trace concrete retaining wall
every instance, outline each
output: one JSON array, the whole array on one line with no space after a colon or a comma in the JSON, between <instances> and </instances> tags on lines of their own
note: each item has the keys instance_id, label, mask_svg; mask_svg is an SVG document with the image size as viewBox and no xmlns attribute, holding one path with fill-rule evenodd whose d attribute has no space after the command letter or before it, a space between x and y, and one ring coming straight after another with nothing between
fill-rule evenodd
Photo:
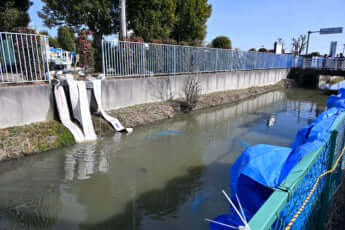
<instances>
[{"instance_id":1,"label":"concrete retaining wall","mask_svg":"<svg viewBox=\"0 0 345 230\"><path fill-rule=\"evenodd\" d=\"M103 106L105 110L111 110L134 105L148 103L163 101L168 99L183 97L183 87L188 76L198 77L200 81L203 94L207 94L222 91L247 88L257 86L263 86L276 83L283 79L287 78L289 69L270 69L268 70L239 71L185 75L124 79L109 79L102 82L102 94ZM53 94L51 86L46 84L41 85L28 85L0 87L0 128L4 128L12 126L18 126L38 122L53 120L55 117Z\"/></svg>"},{"instance_id":2,"label":"concrete retaining wall","mask_svg":"<svg viewBox=\"0 0 345 230\"><path fill-rule=\"evenodd\" d=\"M45 121L54 119L54 103L52 91L50 85L46 84L40 85L26 85L16 86L0 87L0 128L3 128L13 126L18 126L32 123L37 122Z\"/></svg>"},{"instance_id":3,"label":"concrete retaining wall","mask_svg":"<svg viewBox=\"0 0 345 230\"><path fill-rule=\"evenodd\" d=\"M134 105L162 101L170 99L174 99L183 97L183 90L186 79L190 76L198 77L202 88L202 94L206 94L223 91L248 88L258 86L262 86L274 84L285 78L286 80L289 70L287 69L271 69L267 70L239 71L197 74L189 75L182 75L159 77L124 79L120 80L116 79L111 79L103 82L102 87L102 94L103 106L105 110L111 110Z\"/></svg>"}]
</instances>

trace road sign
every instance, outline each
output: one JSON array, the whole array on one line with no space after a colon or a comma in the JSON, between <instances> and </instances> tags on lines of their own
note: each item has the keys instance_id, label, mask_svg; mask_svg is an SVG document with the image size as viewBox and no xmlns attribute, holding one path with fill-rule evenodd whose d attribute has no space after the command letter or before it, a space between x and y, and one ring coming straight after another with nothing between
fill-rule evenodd
<instances>
[{"instance_id":1,"label":"road sign","mask_svg":"<svg viewBox=\"0 0 345 230\"><path fill-rule=\"evenodd\" d=\"M336 54L337 42L336 41L332 41L330 45L330 51L329 56L333 58L334 58Z\"/></svg>"},{"instance_id":2,"label":"road sign","mask_svg":"<svg viewBox=\"0 0 345 230\"><path fill-rule=\"evenodd\" d=\"M334 34L343 33L343 27L335 27L333 28L326 28L320 29L320 34Z\"/></svg>"}]
</instances>

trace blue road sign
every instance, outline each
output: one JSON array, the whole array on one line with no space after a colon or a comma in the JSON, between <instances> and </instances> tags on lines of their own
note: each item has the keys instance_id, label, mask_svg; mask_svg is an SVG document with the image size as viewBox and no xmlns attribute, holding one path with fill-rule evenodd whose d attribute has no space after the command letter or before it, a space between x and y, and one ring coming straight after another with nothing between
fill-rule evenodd
<instances>
[{"instance_id":1,"label":"blue road sign","mask_svg":"<svg viewBox=\"0 0 345 230\"><path fill-rule=\"evenodd\" d=\"M334 28L326 28L320 29L320 34L334 34L343 33L343 27L336 27Z\"/></svg>"}]
</instances>

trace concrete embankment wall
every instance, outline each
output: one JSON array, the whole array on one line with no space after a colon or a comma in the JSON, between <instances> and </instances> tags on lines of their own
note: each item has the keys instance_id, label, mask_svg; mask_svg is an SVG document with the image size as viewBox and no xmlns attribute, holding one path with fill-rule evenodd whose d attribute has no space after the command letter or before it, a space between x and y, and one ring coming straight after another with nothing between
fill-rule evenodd
<instances>
[{"instance_id":1,"label":"concrete embankment wall","mask_svg":"<svg viewBox=\"0 0 345 230\"><path fill-rule=\"evenodd\" d=\"M289 69L268 69L266 70L240 71L195 74L191 75L183 75L141 78L119 79L109 79L102 82L102 94L103 106L105 110L111 110L134 105L148 103L163 101L170 99L183 97L183 90L186 79L190 76L198 77L202 88L202 94L206 94L223 91L249 88L274 84L287 77ZM9 86L0 87L0 128L23 125L38 122L54 120L56 117L52 87L46 83L41 85L31 85Z\"/></svg>"},{"instance_id":2,"label":"concrete embankment wall","mask_svg":"<svg viewBox=\"0 0 345 230\"><path fill-rule=\"evenodd\" d=\"M40 85L22 85L16 86L0 87L0 128L4 128L14 126L18 126L38 122L52 120L54 119L54 100L52 90L50 85L46 84L42 84Z\"/></svg>"},{"instance_id":3,"label":"concrete embankment wall","mask_svg":"<svg viewBox=\"0 0 345 230\"><path fill-rule=\"evenodd\" d=\"M158 77L125 79L120 80L116 79L111 79L103 82L102 87L102 95L103 105L105 110L111 110L134 105L148 103L163 101L170 99L174 99L183 97L183 91L186 80L189 76L198 77L202 90L202 94L208 94L217 92L263 86L274 84L283 79L286 79L289 72L289 69L270 69L268 70L238 71L227 72L209 73L186 75L182 75Z\"/></svg>"}]
</instances>

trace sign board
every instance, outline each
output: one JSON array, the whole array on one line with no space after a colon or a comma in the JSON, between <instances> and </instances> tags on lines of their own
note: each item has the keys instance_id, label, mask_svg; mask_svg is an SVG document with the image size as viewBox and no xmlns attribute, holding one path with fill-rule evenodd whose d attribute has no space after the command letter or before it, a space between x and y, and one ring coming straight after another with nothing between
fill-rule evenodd
<instances>
[{"instance_id":1,"label":"sign board","mask_svg":"<svg viewBox=\"0 0 345 230\"><path fill-rule=\"evenodd\" d=\"M332 41L330 45L330 51L329 56L333 58L334 58L336 54L337 42L336 41Z\"/></svg>"},{"instance_id":2,"label":"sign board","mask_svg":"<svg viewBox=\"0 0 345 230\"><path fill-rule=\"evenodd\" d=\"M320 34L334 34L343 33L343 27L336 27L334 28L326 28L320 29Z\"/></svg>"}]
</instances>

